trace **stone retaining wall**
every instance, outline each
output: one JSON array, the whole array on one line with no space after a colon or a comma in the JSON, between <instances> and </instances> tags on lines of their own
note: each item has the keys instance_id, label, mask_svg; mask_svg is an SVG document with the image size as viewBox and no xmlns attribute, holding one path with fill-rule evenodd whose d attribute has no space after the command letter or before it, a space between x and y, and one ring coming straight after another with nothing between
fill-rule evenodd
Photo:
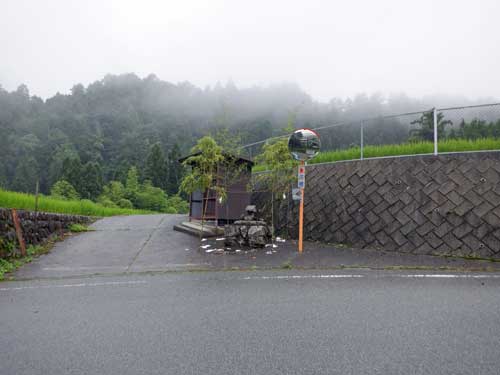
<instances>
[{"instance_id":1,"label":"stone retaining wall","mask_svg":"<svg viewBox=\"0 0 500 375\"><path fill-rule=\"evenodd\" d=\"M500 152L479 152L442 155L375 159L308 166L306 170L304 233L306 239L326 242L343 243L362 248L372 248L409 253L484 257L500 259ZM297 231L298 203L288 201L281 203L278 213L278 230L287 227L292 228L291 234L296 237ZM265 195L254 195L254 204L263 208ZM287 205L290 211L287 216Z\"/></svg>"},{"instance_id":2,"label":"stone retaining wall","mask_svg":"<svg viewBox=\"0 0 500 375\"><path fill-rule=\"evenodd\" d=\"M55 234L61 234L68 230L70 225L74 223L79 223L84 224L89 223L91 219L85 216L57 214L39 212L35 218L35 213L30 211L18 210L17 212L21 225L24 239L27 245L32 244L39 244L43 243L50 237ZM17 239L10 209L0 208L0 240L7 242L12 242L17 244ZM4 249L0 245L0 257L6 256Z\"/></svg>"}]
</instances>

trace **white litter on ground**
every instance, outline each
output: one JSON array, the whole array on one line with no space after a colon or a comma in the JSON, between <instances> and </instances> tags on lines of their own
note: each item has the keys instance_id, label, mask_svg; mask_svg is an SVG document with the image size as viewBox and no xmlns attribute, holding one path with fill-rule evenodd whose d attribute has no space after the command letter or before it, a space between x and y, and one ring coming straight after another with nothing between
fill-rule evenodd
<instances>
[{"instance_id":1,"label":"white litter on ground","mask_svg":"<svg viewBox=\"0 0 500 375\"><path fill-rule=\"evenodd\" d=\"M265 247L271 247L276 248L279 247L275 244L266 244Z\"/></svg>"},{"instance_id":2,"label":"white litter on ground","mask_svg":"<svg viewBox=\"0 0 500 375\"><path fill-rule=\"evenodd\" d=\"M267 255L271 255L274 253L270 250L266 252Z\"/></svg>"},{"instance_id":3,"label":"white litter on ground","mask_svg":"<svg viewBox=\"0 0 500 375\"><path fill-rule=\"evenodd\" d=\"M279 237L276 237L276 241L281 242L286 242L286 240Z\"/></svg>"},{"instance_id":4,"label":"white litter on ground","mask_svg":"<svg viewBox=\"0 0 500 375\"><path fill-rule=\"evenodd\" d=\"M225 238L216 238L216 241L221 241L225 240Z\"/></svg>"},{"instance_id":5,"label":"white litter on ground","mask_svg":"<svg viewBox=\"0 0 500 375\"><path fill-rule=\"evenodd\" d=\"M202 238L201 241L203 242L208 240L206 238Z\"/></svg>"},{"instance_id":6,"label":"white litter on ground","mask_svg":"<svg viewBox=\"0 0 500 375\"><path fill-rule=\"evenodd\" d=\"M205 250L206 253L210 253L216 250L217 249L209 249Z\"/></svg>"},{"instance_id":7,"label":"white litter on ground","mask_svg":"<svg viewBox=\"0 0 500 375\"><path fill-rule=\"evenodd\" d=\"M185 248L185 251L189 251L191 249Z\"/></svg>"},{"instance_id":8,"label":"white litter on ground","mask_svg":"<svg viewBox=\"0 0 500 375\"><path fill-rule=\"evenodd\" d=\"M211 252L213 252L213 254L224 254L224 249L211 249Z\"/></svg>"},{"instance_id":9,"label":"white litter on ground","mask_svg":"<svg viewBox=\"0 0 500 375\"><path fill-rule=\"evenodd\" d=\"M212 245L208 244L206 245L199 246L202 247L200 248L206 249L210 247Z\"/></svg>"},{"instance_id":10,"label":"white litter on ground","mask_svg":"<svg viewBox=\"0 0 500 375\"><path fill-rule=\"evenodd\" d=\"M241 252L243 250L238 249L236 250L234 251L236 252Z\"/></svg>"}]
</instances>

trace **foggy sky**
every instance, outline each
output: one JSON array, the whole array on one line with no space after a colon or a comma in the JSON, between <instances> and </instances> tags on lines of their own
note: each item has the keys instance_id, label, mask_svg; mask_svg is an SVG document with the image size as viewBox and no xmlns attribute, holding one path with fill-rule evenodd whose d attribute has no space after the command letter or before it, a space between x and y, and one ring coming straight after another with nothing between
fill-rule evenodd
<instances>
[{"instance_id":1,"label":"foggy sky","mask_svg":"<svg viewBox=\"0 0 500 375\"><path fill-rule=\"evenodd\" d=\"M142 1L66 0L2 0L0 4L0 85L10 91L22 83L27 84L32 94L46 98L58 92L65 93L76 83L88 84L107 75L134 72L143 77L154 72L160 79L174 82L189 81L201 87L231 80L239 87L294 81L316 99L323 101L336 97L352 96L358 92L404 93L417 97L439 94L464 96L469 98L500 97L500 0L418 0L337 1L209 0Z\"/></svg>"}]
</instances>

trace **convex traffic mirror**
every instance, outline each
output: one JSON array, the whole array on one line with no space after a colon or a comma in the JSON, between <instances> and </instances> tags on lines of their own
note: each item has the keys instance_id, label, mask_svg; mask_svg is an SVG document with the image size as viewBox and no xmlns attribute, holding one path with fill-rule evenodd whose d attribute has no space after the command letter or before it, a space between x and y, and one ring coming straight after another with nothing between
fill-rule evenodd
<instances>
[{"instance_id":1,"label":"convex traffic mirror","mask_svg":"<svg viewBox=\"0 0 500 375\"><path fill-rule=\"evenodd\" d=\"M313 158L319 153L321 145L320 139L318 135L315 131L308 129L297 129L290 137L288 143L288 148L291 153L296 160L305 161Z\"/></svg>"}]
</instances>

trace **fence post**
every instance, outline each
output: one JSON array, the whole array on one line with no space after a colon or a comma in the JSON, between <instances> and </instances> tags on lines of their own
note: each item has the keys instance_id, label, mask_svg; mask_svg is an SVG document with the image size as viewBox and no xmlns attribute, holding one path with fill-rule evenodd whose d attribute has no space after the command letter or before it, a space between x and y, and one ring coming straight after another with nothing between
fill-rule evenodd
<instances>
[{"instance_id":1,"label":"fence post","mask_svg":"<svg viewBox=\"0 0 500 375\"><path fill-rule=\"evenodd\" d=\"M437 156L438 154L438 133L437 112L436 108L433 108L433 119L434 137L434 155Z\"/></svg>"},{"instance_id":2,"label":"fence post","mask_svg":"<svg viewBox=\"0 0 500 375\"><path fill-rule=\"evenodd\" d=\"M364 156L364 121L361 121L360 132L360 159L363 160Z\"/></svg>"},{"instance_id":3,"label":"fence post","mask_svg":"<svg viewBox=\"0 0 500 375\"><path fill-rule=\"evenodd\" d=\"M35 194L35 207L34 211L35 215L35 230L38 230L38 209L39 191L39 180L36 181Z\"/></svg>"},{"instance_id":4,"label":"fence post","mask_svg":"<svg viewBox=\"0 0 500 375\"><path fill-rule=\"evenodd\" d=\"M11 209L12 220L15 228L16 234L18 240L20 251L22 256L26 256L27 254L25 242L22 233L21 223L17 214L17 210L15 209Z\"/></svg>"}]
</instances>

